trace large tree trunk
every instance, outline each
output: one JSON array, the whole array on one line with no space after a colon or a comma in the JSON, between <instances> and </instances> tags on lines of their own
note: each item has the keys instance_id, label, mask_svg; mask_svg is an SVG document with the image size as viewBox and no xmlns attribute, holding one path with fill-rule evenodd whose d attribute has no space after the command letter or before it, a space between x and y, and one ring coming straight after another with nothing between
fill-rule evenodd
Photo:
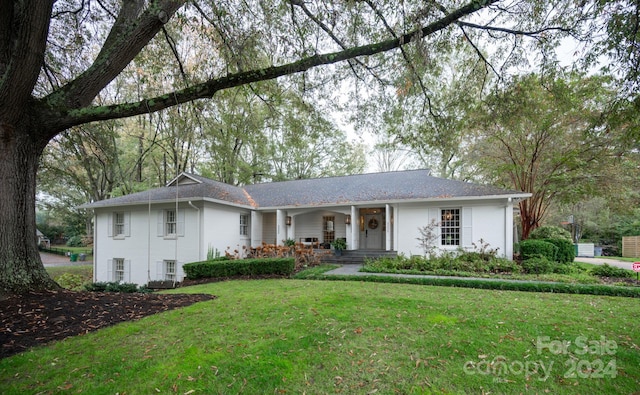
<instances>
[{"instance_id":1,"label":"large tree trunk","mask_svg":"<svg viewBox=\"0 0 640 395\"><path fill-rule=\"evenodd\" d=\"M42 263L37 246L36 237L35 205L36 172L44 145L42 141L34 141L30 132L23 130L16 130L0 121L0 159L0 228L0 297L9 294L21 294L31 291L39 291L59 288L57 284L50 278Z\"/></svg>"}]
</instances>

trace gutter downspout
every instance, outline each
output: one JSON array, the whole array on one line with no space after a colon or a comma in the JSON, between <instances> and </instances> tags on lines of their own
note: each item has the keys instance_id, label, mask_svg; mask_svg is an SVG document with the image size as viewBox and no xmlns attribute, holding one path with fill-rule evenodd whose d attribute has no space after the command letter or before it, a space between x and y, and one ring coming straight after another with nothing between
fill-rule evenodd
<instances>
[{"instance_id":1,"label":"gutter downspout","mask_svg":"<svg viewBox=\"0 0 640 395\"><path fill-rule=\"evenodd\" d=\"M191 202L193 201L188 201L189 207L190 205L193 209L197 210L197 215L198 221L197 225L198 233L198 261L202 261L202 232L200 224L200 209Z\"/></svg>"}]
</instances>

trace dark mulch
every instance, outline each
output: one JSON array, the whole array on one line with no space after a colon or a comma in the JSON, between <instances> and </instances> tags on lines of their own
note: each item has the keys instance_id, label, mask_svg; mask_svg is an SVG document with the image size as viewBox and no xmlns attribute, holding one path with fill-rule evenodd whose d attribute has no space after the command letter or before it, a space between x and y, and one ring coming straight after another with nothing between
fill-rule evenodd
<instances>
[{"instance_id":1,"label":"dark mulch","mask_svg":"<svg viewBox=\"0 0 640 395\"><path fill-rule=\"evenodd\" d=\"M57 292L35 293L13 297L0 301L0 359L48 342L86 333L121 322L135 320L160 312L190 305L197 302L214 299L215 296L203 294L105 293L58 291Z\"/></svg>"}]
</instances>

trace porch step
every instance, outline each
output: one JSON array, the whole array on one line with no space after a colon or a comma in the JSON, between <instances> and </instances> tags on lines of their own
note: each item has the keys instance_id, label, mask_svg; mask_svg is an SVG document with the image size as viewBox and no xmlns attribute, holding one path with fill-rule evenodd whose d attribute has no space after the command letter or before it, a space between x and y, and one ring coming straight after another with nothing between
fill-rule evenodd
<instances>
[{"instance_id":1,"label":"porch step","mask_svg":"<svg viewBox=\"0 0 640 395\"><path fill-rule=\"evenodd\" d=\"M366 257L367 258L374 259L382 257L397 257L397 251L375 250L343 250L341 256L337 256L333 254L326 255L321 258L322 262L326 263L345 264L363 264Z\"/></svg>"}]
</instances>

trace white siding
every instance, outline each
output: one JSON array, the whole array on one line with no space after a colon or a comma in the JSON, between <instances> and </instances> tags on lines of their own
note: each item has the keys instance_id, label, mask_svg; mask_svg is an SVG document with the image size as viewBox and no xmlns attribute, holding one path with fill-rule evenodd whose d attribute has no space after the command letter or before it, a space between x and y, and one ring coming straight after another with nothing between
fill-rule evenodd
<instances>
[{"instance_id":1,"label":"white siding","mask_svg":"<svg viewBox=\"0 0 640 395\"><path fill-rule=\"evenodd\" d=\"M407 255L420 255L424 253L417 239L420 235L417 229L426 225L433 219L440 223L440 210L444 208L461 207L461 247L468 249L473 249L472 243L479 245L480 238L492 248L499 248L498 254L504 256L505 252L511 251L511 235L505 232L505 201L493 201L488 203L472 202L445 202L441 204L434 203L414 204L400 204L395 220L399 223L397 239L398 243L397 252ZM457 247L448 247L447 250L456 250Z\"/></svg>"},{"instance_id":2,"label":"white siding","mask_svg":"<svg viewBox=\"0 0 640 395\"><path fill-rule=\"evenodd\" d=\"M94 269L96 281L112 281L113 275L111 266L113 258L124 258L126 266L126 281L135 283L140 285L147 284L149 280L156 280L157 275L156 262L165 259L175 259L177 254L178 262L190 262L197 261L199 256L199 239L197 211L186 204L180 203L178 219L179 225L179 233L185 235L170 239L157 236L158 224L158 219L162 216L163 210L176 208L174 204L160 205L153 205L149 217L149 209L147 205L127 207L127 216L125 224L128 237L117 239L107 236L112 228L113 209L96 209L95 218L96 256L94 256ZM178 273L182 273L179 266Z\"/></svg>"},{"instance_id":3,"label":"white siding","mask_svg":"<svg viewBox=\"0 0 640 395\"><path fill-rule=\"evenodd\" d=\"M264 213L262 217L262 232L263 236L262 238L264 243L271 244L275 244L277 239L276 226L276 212L270 213Z\"/></svg>"},{"instance_id":4,"label":"white siding","mask_svg":"<svg viewBox=\"0 0 640 395\"><path fill-rule=\"evenodd\" d=\"M225 251L233 252L234 250L243 251L243 246L249 247L251 242L250 238L240 235L240 215L245 214L250 216L250 211L213 203L206 203L204 208L203 219L203 246L205 253L202 259L206 258L206 250L210 247L217 250L224 255ZM251 222L249 225L251 229Z\"/></svg>"}]
</instances>

